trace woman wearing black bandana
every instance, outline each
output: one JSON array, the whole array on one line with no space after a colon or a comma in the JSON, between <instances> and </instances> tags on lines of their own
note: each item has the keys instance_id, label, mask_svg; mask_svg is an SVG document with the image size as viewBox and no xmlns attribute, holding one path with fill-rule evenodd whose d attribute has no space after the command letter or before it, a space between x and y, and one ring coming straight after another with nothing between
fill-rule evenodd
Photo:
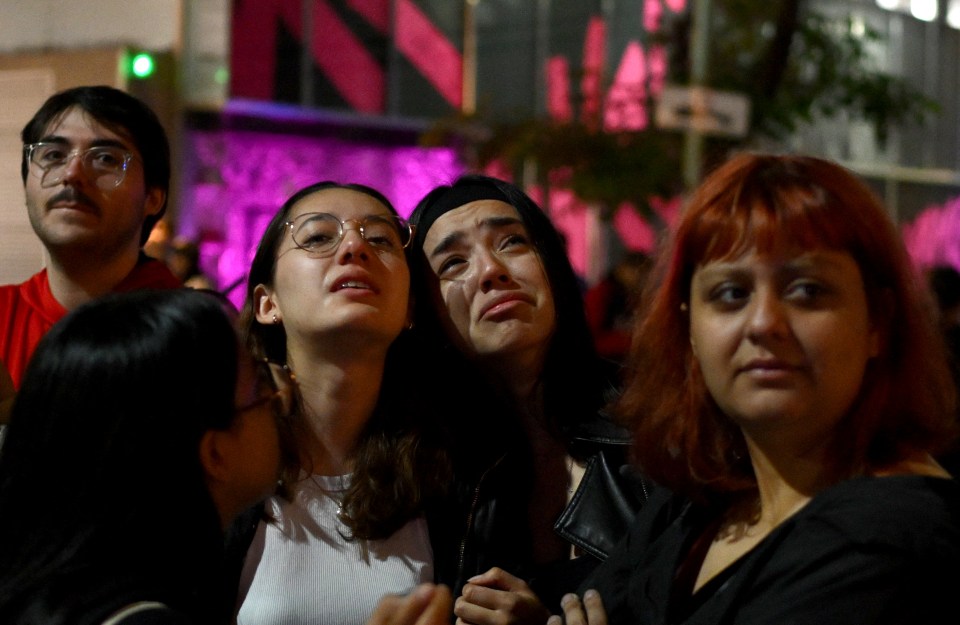
<instances>
[{"instance_id":1,"label":"woman wearing black bandana","mask_svg":"<svg viewBox=\"0 0 960 625\"><path fill-rule=\"evenodd\" d=\"M448 528L450 551L434 554L438 578L453 583L457 618L468 624L543 622L551 612L559 612L559 599L609 554L646 498L647 485L627 467L629 434L600 411L612 392L610 369L596 357L583 309L580 289L559 234L539 207L517 187L490 177L470 175L430 192L410 216L416 232L408 251L413 291L417 305L415 334L420 342L424 374L432 376L430 393L450 430L457 478L455 504L438 513L447 517L432 526Z\"/></svg>"}]
</instances>

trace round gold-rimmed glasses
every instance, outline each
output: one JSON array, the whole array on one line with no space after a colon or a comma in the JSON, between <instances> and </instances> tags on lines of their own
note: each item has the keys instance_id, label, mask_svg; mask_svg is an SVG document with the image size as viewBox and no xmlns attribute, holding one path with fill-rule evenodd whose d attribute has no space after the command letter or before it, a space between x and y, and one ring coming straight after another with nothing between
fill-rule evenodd
<instances>
[{"instance_id":1,"label":"round gold-rimmed glasses","mask_svg":"<svg viewBox=\"0 0 960 625\"><path fill-rule=\"evenodd\" d=\"M321 256L333 253L338 247L347 229L347 224L356 224L356 228L363 240L379 252L399 253L412 241L413 227L401 218L393 215L369 215L358 220L350 219L342 221L334 215L327 213L315 212L302 214L292 220L284 222L284 226L290 229L292 238L296 246L312 255Z\"/></svg>"}]
</instances>

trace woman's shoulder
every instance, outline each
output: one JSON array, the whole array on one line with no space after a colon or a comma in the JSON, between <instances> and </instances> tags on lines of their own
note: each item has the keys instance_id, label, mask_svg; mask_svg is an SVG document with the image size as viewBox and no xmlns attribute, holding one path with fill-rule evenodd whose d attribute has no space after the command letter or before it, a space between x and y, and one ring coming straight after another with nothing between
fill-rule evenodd
<instances>
[{"instance_id":1,"label":"woman's shoulder","mask_svg":"<svg viewBox=\"0 0 960 625\"><path fill-rule=\"evenodd\" d=\"M960 484L950 477L915 475L906 475L865 476L846 480L818 494L811 503L835 509L842 505L847 510L861 508L867 510L878 508L888 509L894 511L907 511L922 507L928 510L939 510L945 513L955 514L960 503Z\"/></svg>"},{"instance_id":2,"label":"woman's shoulder","mask_svg":"<svg viewBox=\"0 0 960 625\"><path fill-rule=\"evenodd\" d=\"M886 623L940 623L956 601L952 598L960 579L956 564L960 557L960 489L951 479L919 475L849 478L820 493L795 515L778 527L742 559L731 584L717 600L723 610L736 612L738 622Z\"/></svg>"},{"instance_id":3,"label":"woman's shoulder","mask_svg":"<svg viewBox=\"0 0 960 625\"><path fill-rule=\"evenodd\" d=\"M908 547L912 550L923 548L946 550L960 556L960 486L953 479L923 475L892 475L880 477L864 477L847 480L817 495L797 517L797 523L809 526L820 526L842 534L854 542L869 542Z\"/></svg>"}]
</instances>

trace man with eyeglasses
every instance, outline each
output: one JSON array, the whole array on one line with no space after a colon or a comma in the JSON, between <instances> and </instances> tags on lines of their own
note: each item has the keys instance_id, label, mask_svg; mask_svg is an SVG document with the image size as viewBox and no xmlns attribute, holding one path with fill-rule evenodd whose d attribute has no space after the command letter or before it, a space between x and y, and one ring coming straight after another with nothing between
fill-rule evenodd
<instances>
[{"instance_id":1,"label":"man with eyeglasses","mask_svg":"<svg viewBox=\"0 0 960 625\"><path fill-rule=\"evenodd\" d=\"M170 174L170 149L166 134L156 115L143 102L122 91L104 86L86 86L65 90L50 97L20 133L24 144L21 168L30 223L46 250L47 266L22 284L0 286L0 359L17 387L38 340L68 311L105 293L146 288L174 288L180 283L164 264L144 255L141 248L166 209Z\"/></svg>"}]
</instances>

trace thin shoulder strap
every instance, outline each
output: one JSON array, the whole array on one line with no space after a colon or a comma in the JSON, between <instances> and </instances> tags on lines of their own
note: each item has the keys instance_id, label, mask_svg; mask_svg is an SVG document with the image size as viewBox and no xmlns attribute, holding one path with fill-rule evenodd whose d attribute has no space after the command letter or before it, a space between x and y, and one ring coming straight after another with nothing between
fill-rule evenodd
<instances>
[{"instance_id":1,"label":"thin shoulder strap","mask_svg":"<svg viewBox=\"0 0 960 625\"><path fill-rule=\"evenodd\" d=\"M162 603L153 601L140 601L128 605L115 612L105 620L101 625L118 625L126 618L140 612L149 610L166 609L166 605Z\"/></svg>"}]
</instances>

